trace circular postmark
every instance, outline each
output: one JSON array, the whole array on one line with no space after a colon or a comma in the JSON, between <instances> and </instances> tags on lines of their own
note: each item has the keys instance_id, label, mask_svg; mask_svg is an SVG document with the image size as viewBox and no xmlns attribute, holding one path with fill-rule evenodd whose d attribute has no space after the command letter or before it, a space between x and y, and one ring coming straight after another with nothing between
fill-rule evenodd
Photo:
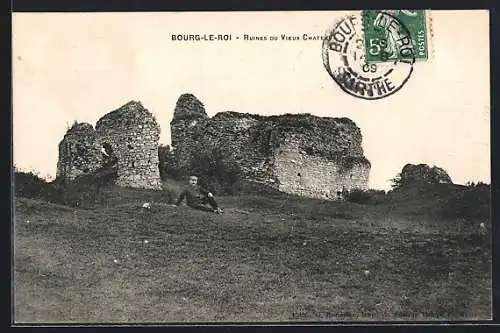
<instances>
[{"instance_id":1,"label":"circular postmark","mask_svg":"<svg viewBox=\"0 0 500 333\"><path fill-rule=\"evenodd\" d=\"M415 59L412 40L409 31L400 20L386 12L380 12L380 17L376 18L377 29L383 29L386 38L379 40L377 44L365 46L363 19L358 15L350 15L338 22L328 31L323 40L322 49L323 64L331 77L344 91L355 97L372 100L388 97L401 89L411 76ZM377 61L366 61L365 54L367 50L371 53L373 45L378 52Z\"/></svg>"}]
</instances>

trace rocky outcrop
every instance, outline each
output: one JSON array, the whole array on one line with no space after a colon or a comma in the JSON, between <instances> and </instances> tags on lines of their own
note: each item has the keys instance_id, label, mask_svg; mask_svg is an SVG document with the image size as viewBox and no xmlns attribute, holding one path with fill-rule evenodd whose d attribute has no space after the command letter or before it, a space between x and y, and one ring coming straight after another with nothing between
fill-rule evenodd
<instances>
[{"instance_id":1,"label":"rocky outcrop","mask_svg":"<svg viewBox=\"0 0 500 333\"><path fill-rule=\"evenodd\" d=\"M453 183L450 177L444 169L435 166L431 167L426 164L420 164L416 165L412 164L406 164L403 168L400 174L400 180L401 184L409 184L417 182L440 183L453 184Z\"/></svg>"},{"instance_id":2,"label":"rocky outcrop","mask_svg":"<svg viewBox=\"0 0 500 333\"><path fill-rule=\"evenodd\" d=\"M224 156L226 160L237 163L240 167L245 178L267 184L286 192L311 197L336 198L339 192L356 188L367 188L370 164L363 154L361 131L352 120L345 118L337 118L319 117L308 114L293 115L289 114L268 117L229 111L219 113L209 119L202 105L193 95L184 94L179 98L171 124L172 144L180 168L188 168L192 157L197 151L216 151Z\"/></svg>"}]
</instances>

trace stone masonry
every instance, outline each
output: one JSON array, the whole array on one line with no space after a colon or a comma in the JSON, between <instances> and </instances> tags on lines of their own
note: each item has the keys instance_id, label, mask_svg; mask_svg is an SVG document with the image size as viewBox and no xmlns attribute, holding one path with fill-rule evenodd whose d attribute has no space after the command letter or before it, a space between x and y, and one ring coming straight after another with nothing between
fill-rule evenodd
<instances>
[{"instance_id":1,"label":"stone masonry","mask_svg":"<svg viewBox=\"0 0 500 333\"><path fill-rule=\"evenodd\" d=\"M101 146L98 138L93 126L87 123L75 123L67 132L62 140L59 144L59 159L57 165L57 170L56 177L67 181L71 181L83 174L96 171L103 163L103 157L100 151Z\"/></svg>"},{"instance_id":2,"label":"stone masonry","mask_svg":"<svg viewBox=\"0 0 500 333\"><path fill-rule=\"evenodd\" d=\"M118 177L116 184L120 186L124 186L136 188L157 189L161 189L161 183L158 165L158 142L160 134L160 128L152 114L142 106L140 102L131 101L118 109L107 114L100 119L96 125L96 131L102 144L109 144L116 155L118 166Z\"/></svg>"},{"instance_id":3,"label":"stone masonry","mask_svg":"<svg viewBox=\"0 0 500 333\"><path fill-rule=\"evenodd\" d=\"M265 117L260 115L244 114L230 111L218 113L211 118L207 117L203 104L190 94L184 94L178 100L171 123L172 145L179 168L189 167L192 155L198 151L220 151L226 160L239 164L246 179L266 184L287 193L316 198L336 199L340 192L356 188L367 189L371 164L363 155L361 131L352 120L345 118L318 117L308 114L293 115L289 114Z\"/></svg>"},{"instance_id":4,"label":"stone masonry","mask_svg":"<svg viewBox=\"0 0 500 333\"><path fill-rule=\"evenodd\" d=\"M116 161L117 175L116 185L133 188L156 189L162 189L158 165L158 143L160 132L159 126L151 113L143 107L140 102L132 101L105 115L97 122L95 131L90 124L85 124L85 131L77 131L70 129L60 145L58 168L57 174L59 178L70 181L75 179L80 174L94 171L103 165L108 157L112 157ZM69 149L64 147L76 147L79 145L85 148L79 150L75 148Z\"/></svg>"}]
</instances>

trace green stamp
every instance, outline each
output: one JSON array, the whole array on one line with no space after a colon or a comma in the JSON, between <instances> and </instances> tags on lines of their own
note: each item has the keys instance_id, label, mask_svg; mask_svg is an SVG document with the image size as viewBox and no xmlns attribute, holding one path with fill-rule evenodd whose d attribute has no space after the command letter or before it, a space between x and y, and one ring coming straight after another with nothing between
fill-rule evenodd
<instances>
[{"instance_id":1,"label":"green stamp","mask_svg":"<svg viewBox=\"0 0 500 333\"><path fill-rule=\"evenodd\" d=\"M364 10L362 16L364 36L365 61L369 63L397 61L400 60L428 60L428 42L425 10Z\"/></svg>"}]
</instances>

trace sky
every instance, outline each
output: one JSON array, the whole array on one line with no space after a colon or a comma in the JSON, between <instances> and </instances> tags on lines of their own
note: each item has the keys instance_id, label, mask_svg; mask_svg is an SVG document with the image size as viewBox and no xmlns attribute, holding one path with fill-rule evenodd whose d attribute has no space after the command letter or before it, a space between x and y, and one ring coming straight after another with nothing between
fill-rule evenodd
<instances>
[{"instance_id":1,"label":"sky","mask_svg":"<svg viewBox=\"0 0 500 333\"><path fill-rule=\"evenodd\" d=\"M209 116L227 110L265 115L276 115L286 113L308 113L320 116L351 118L360 128L363 136L362 146L366 157L371 161L369 187L379 189L390 189L391 179L408 163L424 163L444 168L455 183L463 184L468 181L490 182L490 126L489 31L488 11L432 11L427 13L429 18L430 56L428 60L416 63L411 77L402 89L390 96L379 100L364 100L345 93L329 76L322 63L320 40L302 40L302 34L322 35L331 25L345 16L347 12L302 12L98 13L13 13L13 161L21 170L33 170L45 177L55 177L59 143L69 126L75 121L95 124L100 117L132 100L139 101L154 114L161 127L160 144L170 144L170 124L177 99L182 93L192 93L203 102ZM232 34L232 41L172 41L172 34ZM254 36L279 36L277 41L244 41L243 34ZM299 40L281 41L281 34L299 36Z\"/></svg>"}]
</instances>

